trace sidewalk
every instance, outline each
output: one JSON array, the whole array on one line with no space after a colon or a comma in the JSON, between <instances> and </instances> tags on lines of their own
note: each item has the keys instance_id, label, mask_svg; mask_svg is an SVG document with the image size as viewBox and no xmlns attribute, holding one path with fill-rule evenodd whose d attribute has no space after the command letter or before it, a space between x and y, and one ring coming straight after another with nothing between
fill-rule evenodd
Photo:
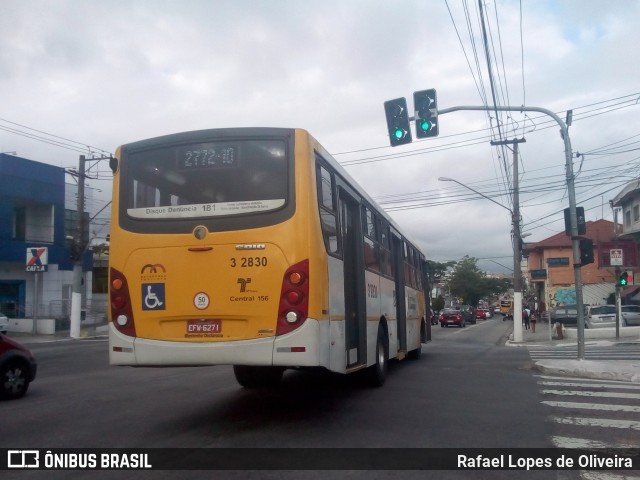
<instances>
[{"instance_id":1,"label":"sidewalk","mask_svg":"<svg viewBox=\"0 0 640 480\"><path fill-rule=\"evenodd\" d=\"M616 380L640 383L640 360L578 360L576 354L576 358L550 359L539 360L535 362L535 368L543 373L556 375L584 377L607 380ZM513 333L505 345L511 347L552 347L560 349L565 348L577 347L576 329L566 329L563 340L554 339L549 330L549 324L538 321L535 333L530 330L523 330L523 342L513 342ZM640 349L640 327L624 327L620 329L626 335L615 338L615 328L608 328L585 330L585 352L589 351L589 346L611 346L619 344L634 344Z\"/></svg>"},{"instance_id":2,"label":"sidewalk","mask_svg":"<svg viewBox=\"0 0 640 480\"><path fill-rule=\"evenodd\" d=\"M77 339L71 338L69 329L57 331L55 334L37 334L21 332L8 332L6 335L26 345L41 343L46 343L64 341L75 341L87 339L104 338L108 337L108 324L95 324L97 325L82 326L80 332L80 337Z\"/></svg>"}]
</instances>

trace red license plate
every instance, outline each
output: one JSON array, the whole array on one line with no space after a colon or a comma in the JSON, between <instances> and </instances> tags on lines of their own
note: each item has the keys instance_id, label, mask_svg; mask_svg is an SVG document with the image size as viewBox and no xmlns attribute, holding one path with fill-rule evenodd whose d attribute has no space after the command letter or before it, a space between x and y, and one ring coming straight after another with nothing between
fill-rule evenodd
<instances>
[{"instance_id":1,"label":"red license plate","mask_svg":"<svg viewBox=\"0 0 640 480\"><path fill-rule=\"evenodd\" d=\"M221 333L222 323L220 319L205 319L201 320L187 320L186 333Z\"/></svg>"}]
</instances>

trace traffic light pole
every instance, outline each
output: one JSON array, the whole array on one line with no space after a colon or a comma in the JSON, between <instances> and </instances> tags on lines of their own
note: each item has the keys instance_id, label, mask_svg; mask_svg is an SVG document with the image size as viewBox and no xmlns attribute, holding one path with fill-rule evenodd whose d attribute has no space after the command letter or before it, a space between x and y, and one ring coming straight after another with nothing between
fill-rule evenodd
<instances>
[{"instance_id":1,"label":"traffic light pole","mask_svg":"<svg viewBox=\"0 0 640 480\"><path fill-rule=\"evenodd\" d=\"M437 116L457 111L500 111L537 112L545 114L551 117L558 123L565 146L566 178L569 199L570 221L573 256L577 312L577 331L578 335L577 356L579 360L584 360L584 329L585 323L583 303L581 268L581 257L579 243L575 191L575 179L573 171L571 144L567 126L564 121L551 111L540 107L480 106L458 106L437 110ZM516 320L514 314L514 330Z\"/></svg>"},{"instance_id":2,"label":"traffic light pole","mask_svg":"<svg viewBox=\"0 0 640 480\"><path fill-rule=\"evenodd\" d=\"M616 283L615 290L616 319L616 340L619 340L620 333L619 330L622 317L621 310L621 287L619 281L621 273L621 269L618 267L616 267L615 272Z\"/></svg>"}]
</instances>

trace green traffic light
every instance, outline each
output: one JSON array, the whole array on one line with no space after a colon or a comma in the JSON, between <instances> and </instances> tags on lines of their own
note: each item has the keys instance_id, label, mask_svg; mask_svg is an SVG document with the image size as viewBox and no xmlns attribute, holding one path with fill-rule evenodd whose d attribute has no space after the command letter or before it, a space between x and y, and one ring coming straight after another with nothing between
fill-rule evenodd
<instances>
[{"instance_id":1,"label":"green traffic light","mask_svg":"<svg viewBox=\"0 0 640 480\"><path fill-rule=\"evenodd\" d=\"M394 133L394 134L397 139L402 139L404 136L404 132L402 129L398 128L397 127Z\"/></svg>"},{"instance_id":2,"label":"green traffic light","mask_svg":"<svg viewBox=\"0 0 640 480\"><path fill-rule=\"evenodd\" d=\"M430 128L430 122L425 120L426 121L422 121L422 122L420 125L421 129L425 131L428 131Z\"/></svg>"}]
</instances>

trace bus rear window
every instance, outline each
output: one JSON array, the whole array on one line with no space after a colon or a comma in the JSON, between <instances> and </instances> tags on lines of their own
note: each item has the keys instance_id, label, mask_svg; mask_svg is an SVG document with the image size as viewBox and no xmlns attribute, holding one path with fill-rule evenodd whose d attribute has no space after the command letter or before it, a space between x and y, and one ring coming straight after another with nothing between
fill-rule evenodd
<instances>
[{"instance_id":1,"label":"bus rear window","mask_svg":"<svg viewBox=\"0 0 640 480\"><path fill-rule=\"evenodd\" d=\"M216 142L204 142L186 145L182 144L131 153L127 160L126 176L127 180L122 199L128 216L135 219L175 219L229 216L273 211L281 208L289 201L287 145L284 141L263 139Z\"/></svg>"}]
</instances>

